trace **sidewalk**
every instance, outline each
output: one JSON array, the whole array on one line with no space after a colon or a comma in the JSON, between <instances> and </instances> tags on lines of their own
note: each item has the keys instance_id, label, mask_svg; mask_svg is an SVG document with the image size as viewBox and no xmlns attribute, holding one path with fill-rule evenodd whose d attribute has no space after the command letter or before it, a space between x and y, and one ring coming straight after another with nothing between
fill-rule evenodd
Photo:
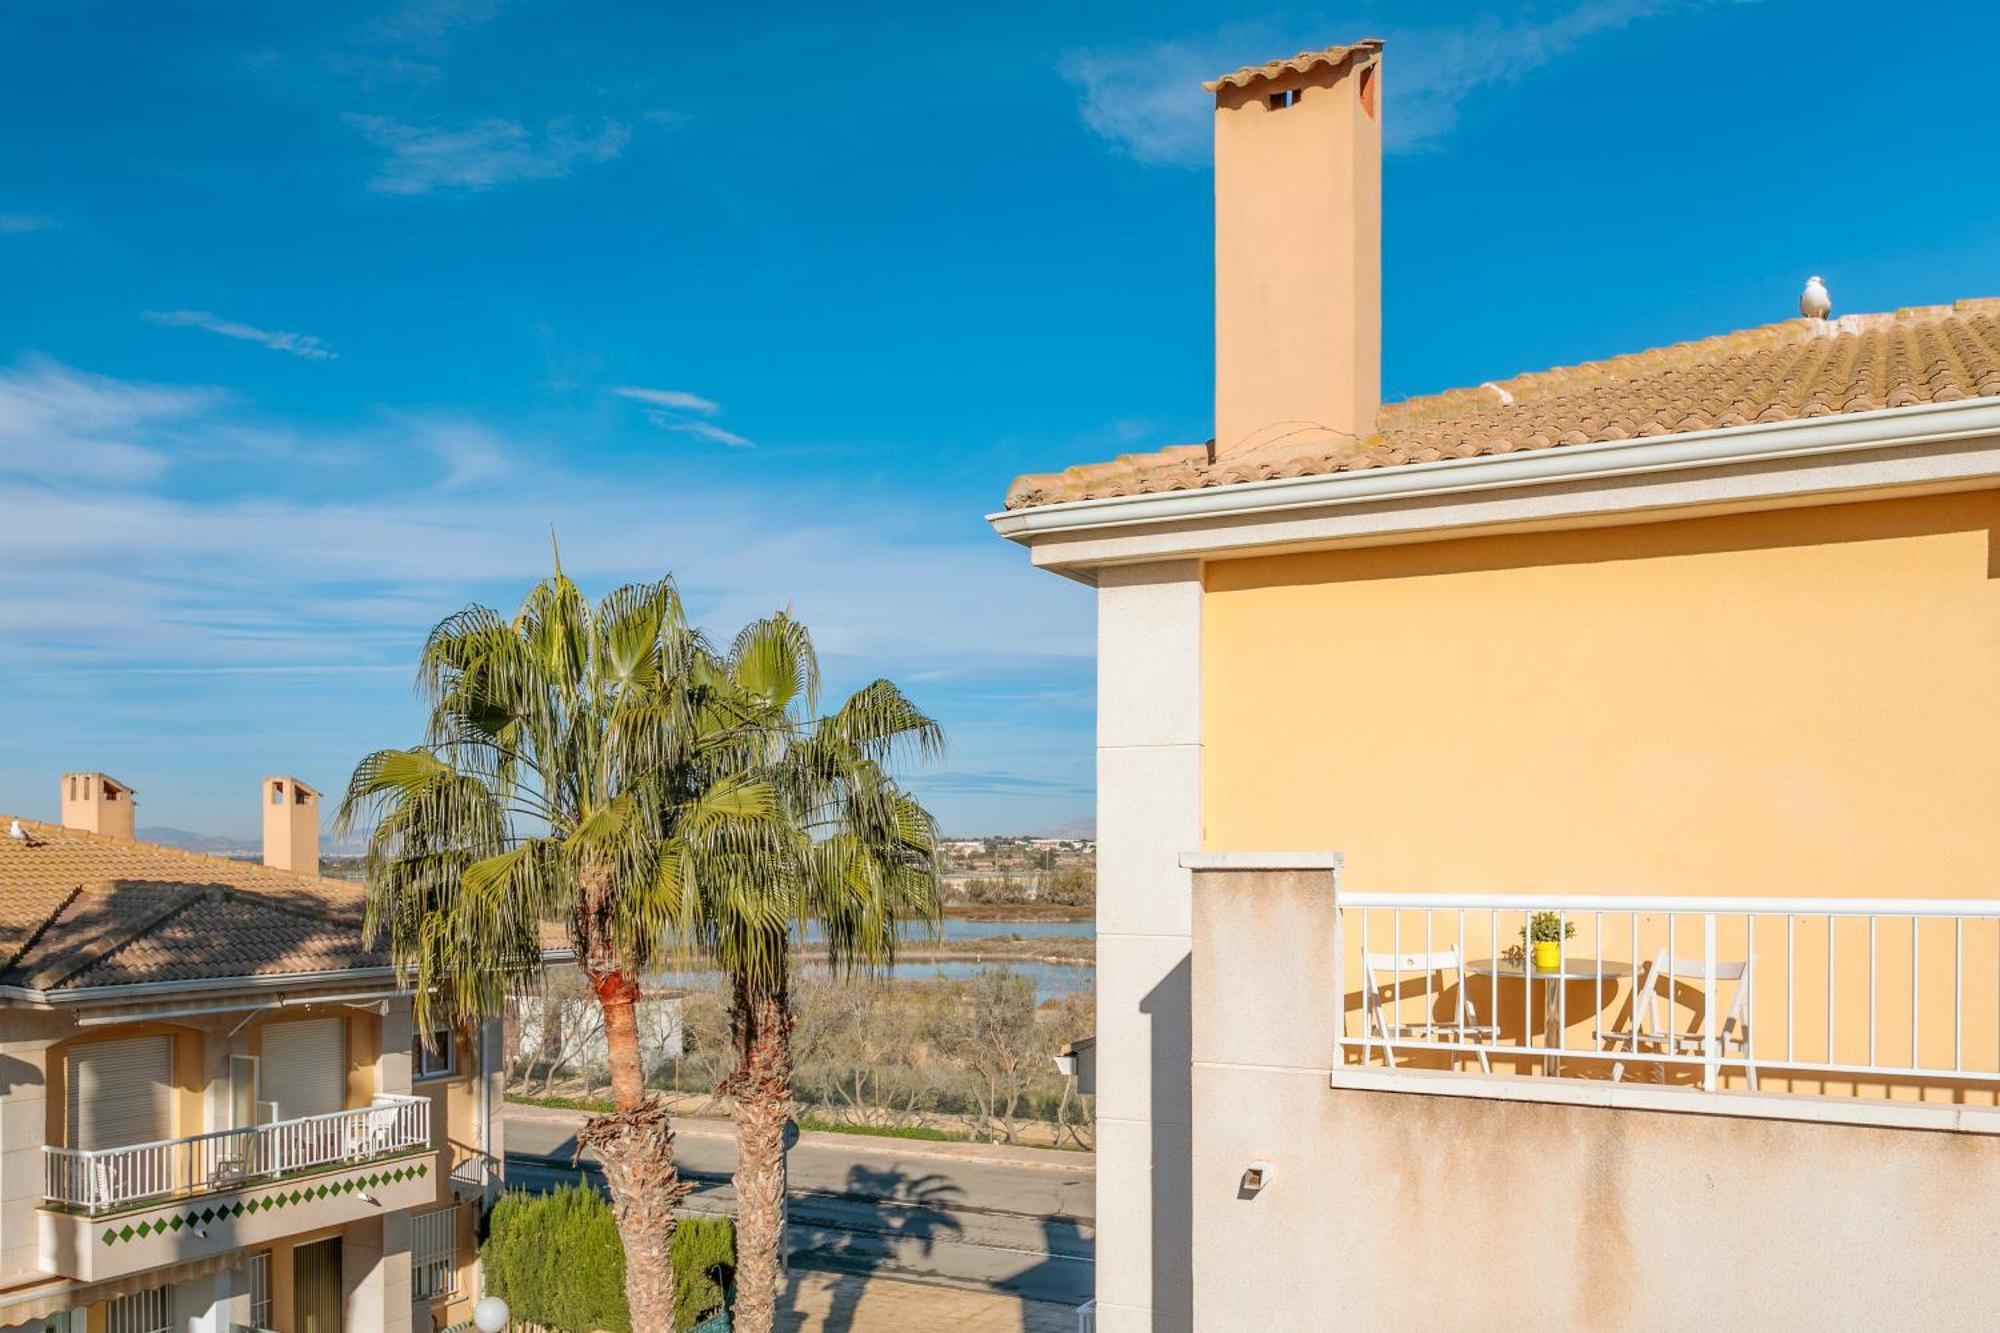
<instances>
[{"instance_id":1,"label":"sidewalk","mask_svg":"<svg viewBox=\"0 0 2000 1333\"><path fill-rule=\"evenodd\" d=\"M807 1130L799 1135L800 1146L941 1160L983 1163L1095 1174L1095 1153L1020 1145L931 1140ZM574 1130L590 1113L508 1101L502 1113L509 1120L538 1121ZM675 1116L672 1122L676 1138L707 1138L734 1141L734 1125L727 1117Z\"/></svg>"},{"instance_id":2,"label":"sidewalk","mask_svg":"<svg viewBox=\"0 0 2000 1333\"><path fill-rule=\"evenodd\" d=\"M927 1333L945 1328L968 1333L1076 1333L1077 1315L1070 1307L994 1294L895 1280L878 1275L858 1275L793 1271L775 1326L784 1333Z\"/></svg>"}]
</instances>

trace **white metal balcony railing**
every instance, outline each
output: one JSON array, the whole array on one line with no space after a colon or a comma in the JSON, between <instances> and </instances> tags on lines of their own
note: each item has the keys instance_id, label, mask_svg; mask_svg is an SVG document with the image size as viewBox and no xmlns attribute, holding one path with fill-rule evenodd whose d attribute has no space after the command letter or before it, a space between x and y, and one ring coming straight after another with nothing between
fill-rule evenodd
<instances>
[{"instance_id":1,"label":"white metal balcony railing","mask_svg":"<svg viewBox=\"0 0 2000 1333\"><path fill-rule=\"evenodd\" d=\"M471 1189L484 1189L490 1177L496 1176L494 1160L489 1155L473 1151L459 1153L451 1166L450 1179L454 1185Z\"/></svg>"},{"instance_id":2,"label":"white metal balcony railing","mask_svg":"<svg viewBox=\"0 0 2000 1333\"><path fill-rule=\"evenodd\" d=\"M45 1144L45 1199L49 1203L97 1213L161 1197L201 1194L230 1189L306 1169L360 1161L429 1146L431 1100L421 1097L381 1095L368 1107L130 1146L82 1151Z\"/></svg>"},{"instance_id":3,"label":"white metal balcony railing","mask_svg":"<svg viewBox=\"0 0 2000 1333\"><path fill-rule=\"evenodd\" d=\"M1544 1074L1890 1098L1923 1098L1936 1087L1983 1100L2000 1096L2000 902L1964 900L1717 898L1341 893L1336 918L1336 980L1342 1006L1335 1064L1446 1067L1492 1074Z\"/></svg>"}]
</instances>

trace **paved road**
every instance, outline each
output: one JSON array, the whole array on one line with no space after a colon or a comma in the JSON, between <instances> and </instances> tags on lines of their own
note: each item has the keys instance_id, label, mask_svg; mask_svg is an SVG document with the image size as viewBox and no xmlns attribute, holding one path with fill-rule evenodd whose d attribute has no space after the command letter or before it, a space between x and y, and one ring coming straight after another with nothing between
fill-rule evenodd
<instances>
[{"instance_id":1,"label":"paved road","mask_svg":"<svg viewBox=\"0 0 2000 1333\"><path fill-rule=\"evenodd\" d=\"M790 1156L789 1238L793 1263L805 1268L910 1278L1073 1305L1089 1298L1094 1246L1094 1164L1086 1155L1038 1150L997 1150L984 1145L933 1144L829 1134L805 1134ZM576 1114L510 1105L505 1130L510 1184L535 1190L572 1179ZM736 1155L727 1122L685 1119L677 1123L676 1147L684 1172L697 1186L687 1203L690 1211L728 1213L735 1207L728 1180ZM587 1153L583 1169L596 1178Z\"/></svg>"}]
</instances>

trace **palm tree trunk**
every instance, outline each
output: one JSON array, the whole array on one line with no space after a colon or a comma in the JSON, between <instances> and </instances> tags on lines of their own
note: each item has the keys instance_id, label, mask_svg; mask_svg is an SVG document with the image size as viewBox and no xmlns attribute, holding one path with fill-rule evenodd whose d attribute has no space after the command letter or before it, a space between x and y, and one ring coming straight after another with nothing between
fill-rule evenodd
<instances>
[{"instance_id":1,"label":"palm tree trunk","mask_svg":"<svg viewBox=\"0 0 2000 1333\"><path fill-rule=\"evenodd\" d=\"M786 1207L785 1131L791 1108L792 1054L788 978L782 970L774 982L756 982L739 973L733 977L732 1036L737 1065L723 1087L734 1098L739 1163L733 1180L738 1204L735 1326L749 1333L771 1333L783 1276L782 1253Z\"/></svg>"},{"instance_id":2,"label":"palm tree trunk","mask_svg":"<svg viewBox=\"0 0 2000 1333\"><path fill-rule=\"evenodd\" d=\"M639 984L628 972L595 959L585 965L603 1015L615 1111L588 1119L577 1134L578 1148L589 1147L600 1159L626 1258L626 1289L633 1333L673 1333L676 1282L670 1253L676 1225L673 1209L689 1190L678 1174L668 1113L663 1102L645 1096L636 1019Z\"/></svg>"}]
</instances>

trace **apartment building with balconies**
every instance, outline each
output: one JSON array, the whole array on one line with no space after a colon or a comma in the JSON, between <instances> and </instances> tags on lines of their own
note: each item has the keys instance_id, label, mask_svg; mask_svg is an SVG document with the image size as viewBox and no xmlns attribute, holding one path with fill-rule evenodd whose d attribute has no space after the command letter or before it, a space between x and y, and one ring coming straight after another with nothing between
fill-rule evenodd
<instances>
[{"instance_id":1,"label":"apartment building with balconies","mask_svg":"<svg viewBox=\"0 0 2000 1333\"><path fill-rule=\"evenodd\" d=\"M135 841L131 789L99 773L64 775L60 825L0 816L0 1327L82 1333L419 1331L464 1323L477 1292L474 1229L498 1187L500 1140L497 1022L472 1031L415 1032L409 991L382 950L363 946L361 886L318 876L319 792L291 777L263 780L264 861L261 865Z\"/></svg>"}]
</instances>

